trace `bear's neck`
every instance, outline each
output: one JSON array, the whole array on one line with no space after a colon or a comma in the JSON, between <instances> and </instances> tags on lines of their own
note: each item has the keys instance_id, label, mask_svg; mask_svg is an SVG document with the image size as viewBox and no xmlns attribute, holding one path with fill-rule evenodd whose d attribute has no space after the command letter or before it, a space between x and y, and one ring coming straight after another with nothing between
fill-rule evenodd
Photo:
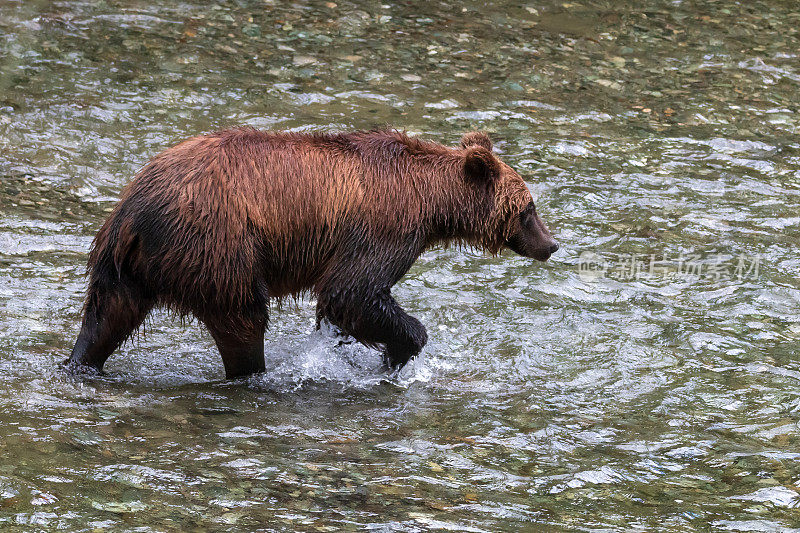
<instances>
[{"instance_id":1,"label":"bear's neck","mask_svg":"<svg viewBox=\"0 0 800 533\"><path fill-rule=\"evenodd\" d=\"M464 177L463 160L459 159L448 165L437 168L435 172L428 169L422 175L418 174L414 177L426 184L415 188L424 194L422 198L426 248L438 245L465 245L477 248L497 254L503 242L495 242L497 233L494 212L494 198L490 193L476 186L468 184Z\"/></svg>"}]
</instances>

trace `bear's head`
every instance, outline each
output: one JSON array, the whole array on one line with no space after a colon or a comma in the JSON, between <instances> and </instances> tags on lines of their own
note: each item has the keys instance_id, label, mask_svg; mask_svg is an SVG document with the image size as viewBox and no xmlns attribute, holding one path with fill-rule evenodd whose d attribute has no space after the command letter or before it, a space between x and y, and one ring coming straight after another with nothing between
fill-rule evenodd
<instances>
[{"instance_id":1,"label":"bear's head","mask_svg":"<svg viewBox=\"0 0 800 533\"><path fill-rule=\"evenodd\" d=\"M537 214L532 195L518 173L494 155L492 142L487 135L481 132L471 132L464 135L461 142L465 157L464 172L467 179L472 181L492 197L493 205L491 212L482 225L482 238L484 247L495 253L506 247L520 255L541 261L545 261L558 249L558 245L552 236L547 226Z\"/></svg>"}]
</instances>

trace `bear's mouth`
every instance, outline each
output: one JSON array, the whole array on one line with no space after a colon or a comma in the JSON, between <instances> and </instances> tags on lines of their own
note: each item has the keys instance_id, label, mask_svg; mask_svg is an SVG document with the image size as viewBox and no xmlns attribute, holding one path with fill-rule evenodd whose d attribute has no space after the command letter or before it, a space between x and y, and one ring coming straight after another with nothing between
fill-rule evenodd
<instances>
[{"instance_id":1,"label":"bear's mouth","mask_svg":"<svg viewBox=\"0 0 800 533\"><path fill-rule=\"evenodd\" d=\"M531 257L536 260L541 262L545 262L549 259L552 254L549 250L537 250L530 254L530 258Z\"/></svg>"},{"instance_id":2,"label":"bear's mouth","mask_svg":"<svg viewBox=\"0 0 800 533\"><path fill-rule=\"evenodd\" d=\"M541 262L546 262L557 249L558 251L558 245L554 242L546 247L538 247L533 249L529 246L526 246L517 239L512 237L505 242L506 247L521 256L534 259Z\"/></svg>"}]
</instances>

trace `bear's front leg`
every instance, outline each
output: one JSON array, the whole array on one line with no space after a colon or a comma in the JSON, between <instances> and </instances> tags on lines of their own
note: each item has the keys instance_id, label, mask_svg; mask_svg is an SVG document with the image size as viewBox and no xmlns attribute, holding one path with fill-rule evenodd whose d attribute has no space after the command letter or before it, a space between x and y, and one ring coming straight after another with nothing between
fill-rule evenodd
<instances>
[{"instance_id":1,"label":"bear's front leg","mask_svg":"<svg viewBox=\"0 0 800 533\"><path fill-rule=\"evenodd\" d=\"M399 370L412 358L418 354L427 342L427 333L420 321L406 313L393 298L387 288L378 292L366 291L356 291L352 289L348 291L322 293L318 302L318 318L325 318L362 343L373 346L380 344L384 345L384 362L390 369Z\"/></svg>"}]
</instances>

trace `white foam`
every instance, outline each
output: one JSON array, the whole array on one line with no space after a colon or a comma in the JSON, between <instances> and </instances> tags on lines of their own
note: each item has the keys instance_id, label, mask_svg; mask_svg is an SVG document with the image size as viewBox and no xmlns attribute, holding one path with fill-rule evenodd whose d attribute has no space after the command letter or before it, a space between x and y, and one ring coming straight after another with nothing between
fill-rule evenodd
<instances>
[{"instance_id":1,"label":"white foam","mask_svg":"<svg viewBox=\"0 0 800 533\"><path fill-rule=\"evenodd\" d=\"M399 372L387 372L383 365L381 353L377 350L364 346L348 336L340 336L335 328L323 323L320 329L305 336L287 338L282 335L268 342L265 348L266 372L250 379L253 385L286 392L297 390L311 383L335 383L347 388L367 390L387 381L404 388L415 382L428 382L432 373L426 368L424 355L418 356Z\"/></svg>"}]
</instances>

